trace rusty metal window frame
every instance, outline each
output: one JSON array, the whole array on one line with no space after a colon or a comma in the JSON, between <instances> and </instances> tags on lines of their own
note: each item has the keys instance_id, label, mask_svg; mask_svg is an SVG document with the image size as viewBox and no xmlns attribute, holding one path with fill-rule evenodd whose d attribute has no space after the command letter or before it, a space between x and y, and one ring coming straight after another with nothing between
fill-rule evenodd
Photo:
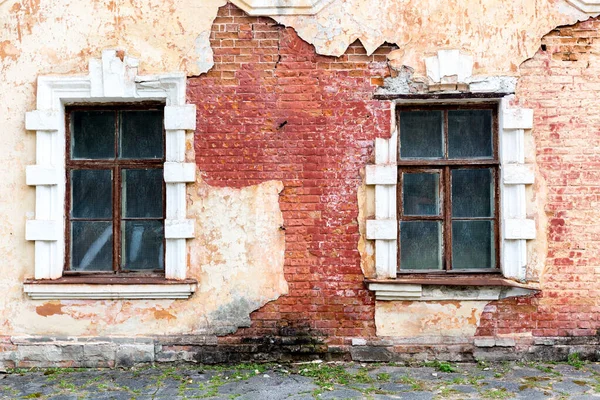
<instances>
[{"instance_id":1,"label":"rusty metal window frame","mask_svg":"<svg viewBox=\"0 0 600 400\"><path fill-rule=\"evenodd\" d=\"M397 128L399 133L397 147L398 156L397 163L398 176L397 181L397 214L398 218L397 231L397 274L401 275L406 274L501 274L500 203L500 171L498 107L497 103L471 103L473 104L399 106L395 109ZM494 251L495 267L483 269L452 269L452 213L451 182L450 177L451 171L458 168L465 169L481 169L486 168L492 170L494 215L486 220L494 221ZM490 110L492 114L492 158L476 158L448 159L448 112L454 110ZM401 158L399 153L402 133L400 129L400 114L404 111L443 111L443 157L434 159L424 158L415 158L405 159ZM401 242L400 225L402 221L426 220L441 221L442 225L442 269L402 269L401 260ZM439 183L440 211L438 216L404 216L403 211L403 190L402 173L408 171L412 172L433 171L439 172ZM469 218L460 218L461 221Z\"/></svg>"},{"instance_id":2,"label":"rusty metal window frame","mask_svg":"<svg viewBox=\"0 0 600 400\"><path fill-rule=\"evenodd\" d=\"M125 218L121 215L122 201L122 185L121 172L125 169L141 169L146 168L163 170L166 157L166 143L164 123L161 127L163 140L162 158L143 159L119 158L119 150L120 116L123 111L160 111L162 115L161 121L164 121L164 103L152 101L137 103L127 103L99 105L70 105L65 108L65 177L66 181L65 200L65 254L63 270L63 276L79 276L112 277L119 276L124 277L143 276L165 278L165 252L163 251L163 269L147 270L125 270L121 269L122 253L122 224L129 218ZM71 171L84 169L91 170L112 170L112 211L113 237L112 272L106 271L74 271L70 270L71 262ZM115 157L111 159L72 159L71 154L72 126L71 119L72 113L78 111L103 111L115 113L115 125L114 129L115 141ZM158 218L143 218L149 220L155 219L163 222L163 250L167 246L164 233L166 214L166 186L163 178L162 183L162 216Z\"/></svg>"}]
</instances>

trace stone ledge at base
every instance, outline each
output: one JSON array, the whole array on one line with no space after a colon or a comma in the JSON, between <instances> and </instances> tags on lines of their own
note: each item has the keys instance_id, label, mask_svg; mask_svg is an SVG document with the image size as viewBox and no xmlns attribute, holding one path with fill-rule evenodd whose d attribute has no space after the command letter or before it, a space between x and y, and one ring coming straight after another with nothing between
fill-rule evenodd
<instances>
[{"instance_id":1,"label":"stone ledge at base","mask_svg":"<svg viewBox=\"0 0 600 400\"><path fill-rule=\"evenodd\" d=\"M309 340L305 337L282 337L236 338L236 342L230 342L232 338L219 339L215 336L184 335L165 337L126 338L86 337L79 338L61 337L0 337L0 368L62 367L112 368L157 363L196 363L207 364L253 362L284 362L321 359L328 361L395 362L433 360L458 362L519 360L526 361L542 360L549 361L566 361L569 354L578 353L582 359L595 361L600 360L600 339L596 337L548 338L474 338L471 343L457 342L445 344L440 339L433 343L411 343L404 341L384 340L376 338L356 341L357 345L328 345L319 339ZM351 343L353 338L346 338L345 343ZM479 348L475 343L488 346Z\"/></svg>"}]
</instances>

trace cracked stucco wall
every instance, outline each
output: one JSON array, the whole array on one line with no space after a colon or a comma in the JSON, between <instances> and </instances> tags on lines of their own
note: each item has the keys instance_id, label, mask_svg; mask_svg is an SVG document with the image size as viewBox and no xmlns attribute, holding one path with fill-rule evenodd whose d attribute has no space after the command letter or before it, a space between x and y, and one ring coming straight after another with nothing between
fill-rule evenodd
<instances>
[{"instance_id":1,"label":"cracked stucco wall","mask_svg":"<svg viewBox=\"0 0 600 400\"><path fill-rule=\"evenodd\" d=\"M282 184L274 181L242 189L212 188L201 181L189 186L189 211L198 220L197 237L191 244L189 276L200 280L199 292L189 301L77 301L45 302L28 300L22 292L22 282L33 275L33 244L24 240L25 219L34 217L34 189L25 185L25 166L35 163L35 134L24 130L24 113L35 108L36 78L40 75L86 73L89 59L99 56L103 48L121 48L140 60L140 74L182 71L191 77L211 69L213 54L209 44L211 24L225 0L49 0L0 0L0 91L3 95L0 110L2 126L0 159L6 167L0 186L0 252L3 256L3 278L0 282L0 334L133 335L213 332L226 333L248 324L249 312L288 292L283 274L284 235L279 229L282 219L277 198ZM534 53L543 35L557 25L569 24L586 17L562 0L522 0L507 2L492 0L334 0L316 16L278 16L277 21L292 28L320 54L339 55L358 38L370 52L386 41L401 47L389 56L393 64L413 66L417 75L424 75L423 57L443 48L457 48L474 56L476 74L517 75L517 65ZM266 258L263 248L270 248Z\"/></svg>"}]
</instances>

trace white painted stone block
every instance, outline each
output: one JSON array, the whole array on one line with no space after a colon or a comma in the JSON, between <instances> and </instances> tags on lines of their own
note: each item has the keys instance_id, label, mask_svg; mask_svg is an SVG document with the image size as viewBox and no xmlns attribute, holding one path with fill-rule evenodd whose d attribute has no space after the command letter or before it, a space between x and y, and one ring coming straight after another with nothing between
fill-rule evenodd
<instances>
[{"instance_id":1,"label":"white painted stone block","mask_svg":"<svg viewBox=\"0 0 600 400\"><path fill-rule=\"evenodd\" d=\"M473 343L474 341L474 346L479 347L494 347L495 345L495 338L491 337L482 337L478 338L474 338Z\"/></svg>"},{"instance_id":2,"label":"white painted stone block","mask_svg":"<svg viewBox=\"0 0 600 400\"><path fill-rule=\"evenodd\" d=\"M530 219L504 219L503 223L504 231L504 239L535 239L536 235L536 230L535 221Z\"/></svg>"},{"instance_id":3,"label":"white painted stone block","mask_svg":"<svg viewBox=\"0 0 600 400\"><path fill-rule=\"evenodd\" d=\"M192 104L186 104L188 105L176 106L166 106L164 110L164 117L165 129L170 130L195 130L196 126L196 106Z\"/></svg>"},{"instance_id":4,"label":"white painted stone block","mask_svg":"<svg viewBox=\"0 0 600 400\"><path fill-rule=\"evenodd\" d=\"M250 15L255 16L297 15L315 15L328 4L333 0L287 0L283 1L279 0L232 0L231 2L240 8Z\"/></svg>"},{"instance_id":5,"label":"white painted stone block","mask_svg":"<svg viewBox=\"0 0 600 400\"><path fill-rule=\"evenodd\" d=\"M170 220L166 219L165 222L165 239L173 239L194 238L194 229L195 221L190 219L176 220Z\"/></svg>"},{"instance_id":6,"label":"white painted stone block","mask_svg":"<svg viewBox=\"0 0 600 400\"><path fill-rule=\"evenodd\" d=\"M164 164L164 176L165 182L170 183L176 183L195 182L196 165L193 163L166 162Z\"/></svg>"},{"instance_id":7,"label":"white painted stone block","mask_svg":"<svg viewBox=\"0 0 600 400\"><path fill-rule=\"evenodd\" d=\"M395 278L397 274L397 240L375 240L375 260L376 274L378 279L386 279Z\"/></svg>"},{"instance_id":8,"label":"white painted stone block","mask_svg":"<svg viewBox=\"0 0 600 400\"><path fill-rule=\"evenodd\" d=\"M90 91L91 97L103 97L104 93L103 82L103 76L102 63L101 59L90 59L89 64Z\"/></svg>"},{"instance_id":9,"label":"white painted stone block","mask_svg":"<svg viewBox=\"0 0 600 400\"><path fill-rule=\"evenodd\" d=\"M102 52L102 64L103 86L103 97L123 97L125 93L125 66L124 61L117 57L117 50L113 49L109 49Z\"/></svg>"},{"instance_id":10,"label":"white painted stone block","mask_svg":"<svg viewBox=\"0 0 600 400\"><path fill-rule=\"evenodd\" d=\"M426 70L427 75L431 81L436 82L440 82L440 73L439 60L437 56L437 55L433 57L429 57L425 58Z\"/></svg>"},{"instance_id":11,"label":"white painted stone block","mask_svg":"<svg viewBox=\"0 0 600 400\"><path fill-rule=\"evenodd\" d=\"M391 301L394 300L417 300L421 298L422 294L422 285L418 284L403 284L369 283L369 290L375 291L377 300Z\"/></svg>"},{"instance_id":12,"label":"white painted stone block","mask_svg":"<svg viewBox=\"0 0 600 400\"><path fill-rule=\"evenodd\" d=\"M460 54L459 57L458 71L457 72L458 78L458 82L466 82L468 78L472 76L473 62L473 57L469 55Z\"/></svg>"},{"instance_id":13,"label":"white painted stone block","mask_svg":"<svg viewBox=\"0 0 600 400\"><path fill-rule=\"evenodd\" d=\"M30 186L47 185L56 185L58 182L58 172L56 168L37 165L31 165L26 167L26 184Z\"/></svg>"},{"instance_id":14,"label":"white painted stone block","mask_svg":"<svg viewBox=\"0 0 600 400\"><path fill-rule=\"evenodd\" d=\"M534 174L531 166L523 164L509 164L504 166L502 172L503 180L504 184L508 185L525 184L534 184Z\"/></svg>"},{"instance_id":15,"label":"white painted stone block","mask_svg":"<svg viewBox=\"0 0 600 400\"><path fill-rule=\"evenodd\" d=\"M398 170L396 165L367 165L365 173L366 173L366 185L394 185L397 183L398 175Z\"/></svg>"},{"instance_id":16,"label":"white painted stone block","mask_svg":"<svg viewBox=\"0 0 600 400\"><path fill-rule=\"evenodd\" d=\"M25 124L27 130L58 130L62 121L61 121L59 112L54 110L35 110L26 113Z\"/></svg>"},{"instance_id":17,"label":"white painted stone block","mask_svg":"<svg viewBox=\"0 0 600 400\"><path fill-rule=\"evenodd\" d=\"M600 0L567 0L567 2L582 11L590 15L595 16L600 12Z\"/></svg>"},{"instance_id":18,"label":"white painted stone block","mask_svg":"<svg viewBox=\"0 0 600 400\"><path fill-rule=\"evenodd\" d=\"M352 345L355 346L365 346L367 343L366 339L360 338L352 338Z\"/></svg>"},{"instance_id":19,"label":"white painted stone block","mask_svg":"<svg viewBox=\"0 0 600 400\"><path fill-rule=\"evenodd\" d=\"M460 54L458 50L438 50L439 68L439 75L442 81L444 77L454 76L458 76L459 64L459 60Z\"/></svg>"},{"instance_id":20,"label":"white painted stone block","mask_svg":"<svg viewBox=\"0 0 600 400\"><path fill-rule=\"evenodd\" d=\"M50 241L54 241L58 240L58 225L57 221L51 220L27 220L26 223L26 240L33 240Z\"/></svg>"},{"instance_id":21,"label":"white painted stone block","mask_svg":"<svg viewBox=\"0 0 600 400\"><path fill-rule=\"evenodd\" d=\"M393 240L397 238L397 220L367 220L366 229L366 233L367 239L374 239Z\"/></svg>"},{"instance_id":22,"label":"white painted stone block","mask_svg":"<svg viewBox=\"0 0 600 400\"><path fill-rule=\"evenodd\" d=\"M533 125L533 109L525 109L519 108L517 109L505 109L503 112L503 129L532 129Z\"/></svg>"}]
</instances>

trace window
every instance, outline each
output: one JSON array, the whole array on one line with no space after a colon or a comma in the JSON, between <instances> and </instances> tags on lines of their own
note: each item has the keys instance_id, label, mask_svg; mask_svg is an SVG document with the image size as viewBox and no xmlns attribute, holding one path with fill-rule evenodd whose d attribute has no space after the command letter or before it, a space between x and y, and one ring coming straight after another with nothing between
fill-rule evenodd
<instances>
[{"instance_id":1,"label":"window","mask_svg":"<svg viewBox=\"0 0 600 400\"><path fill-rule=\"evenodd\" d=\"M37 83L37 109L26 113L25 127L36 134L36 164L27 166L26 183L35 187L35 218L26 221L25 238L35 242L34 279L26 279L23 286L25 293L33 299L188 299L196 289L197 281L187 275L187 240L194 238L195 220L187 217L186 184L197 181L193 150L189 147L196 124L195 104L186 104L186 78L184 73L171 73L145 76L136 74L139 61L116 49L105 49L100 59L90 59L90 73L79 76L39 76ZM99 104L114 104L109 108ZM99 132L104 125L106 134ZM96 233L91 226L100 227Z\"/></svg>"},{"instance_id":2,"label":"window","mask_svg":"<svg viewBox=\"0 0 600 400\"><path fill-rule=\"evenodd\" d=\"M86 273L123 274L129 273L164 274L164 256L165 184L163 178L163 167L165 160L165 145L163 123L163 104L142 105L113 108L67 108L66 165L66 228L65 275Z\"/></svg>"},{"instance_id":3,"label":"window","mask_svg":"<svg viewBox=\"0 0 600 400\"><path fill-rule=\"evenodd\" d=\"M467 105L463 107L415 107L398 109L398 191L397 196L398 218L398 273L433 272L441 273L460 272L499 272L500 261L499 242L499 168L497 122L497 114L495 105Z\"/></svg>"}]
</instances>

